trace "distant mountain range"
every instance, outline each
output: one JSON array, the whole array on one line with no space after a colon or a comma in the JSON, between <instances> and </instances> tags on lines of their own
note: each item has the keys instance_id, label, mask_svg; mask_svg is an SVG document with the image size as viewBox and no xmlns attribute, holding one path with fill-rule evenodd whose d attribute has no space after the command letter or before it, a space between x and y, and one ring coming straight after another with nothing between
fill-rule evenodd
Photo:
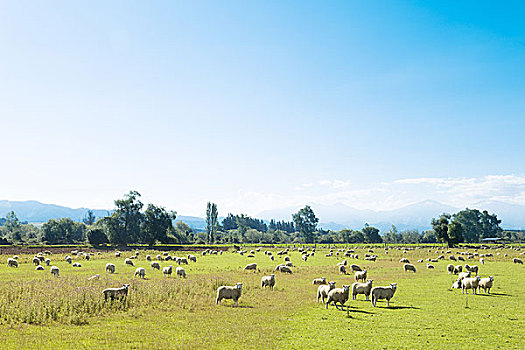
<instances>
[{"instance_id":1,"label":"distant mountain range","mask_svg":"<svg viewBox=\"0 0 525 350\"><path fill-rule=\"evenodd\" d=\"M388 230L393 223L399 230L412 229L424 230L429 229L431 219L445 212L454 213L462 209L443 204L432 200L427 200L397 209L385 211L361 210L339 203L330 206L313 203L309 204L320 219L320 227L325 229L338 230L345 228L360 229L366 223L379 228L382 232ZM68 217L76 221L81 221L90 209L86 208L73 209L68 207L41 203L37 201L14 201L0 200L0 217L5 217L9 211L14 211L20 220L36 223L58 218ZM502 227L506 229L525 229L525 206L496 201L484 201L472 206L471 209L487 210L491 213L496 213L502 221ZM256 217L266 220L283 220L290 221L293 213L297 212L301 207L290 207L280 209L270 210L259 213ZM177 221L183 221L195 230L203 230L206 226L205 219L198 217L177 215ZM97 218L109 215L111 210L92 209L94 214Z\"/></svg>"}]
</instances>

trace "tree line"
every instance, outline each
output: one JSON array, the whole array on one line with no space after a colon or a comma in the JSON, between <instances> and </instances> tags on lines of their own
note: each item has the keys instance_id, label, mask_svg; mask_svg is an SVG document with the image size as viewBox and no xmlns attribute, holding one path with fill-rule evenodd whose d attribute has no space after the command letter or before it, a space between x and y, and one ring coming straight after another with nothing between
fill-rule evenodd
<instances>
[{"instance_id":1,"label":"tree line","mask_svg":"<svg viewBox=\"0 0 525 350\"><path fill-rule=\"evenodd\" d=\"M421 232L414 230L407 230L399 232L393 224L390 230L381 234L378 228L366 224L360 229L345 229L338 231L324 230L318 227L319 220L310 206L306 206L292 215L292 222L271 220L268 222L242 214L235 215L230 212L220 223L218 217L218 209L215 203L208 202L206 208L206 230L202 232L196 231L181 221L176 221L177 213L153 204L143 205L139 192L131 191L120 199L114 200L115 208L111 214L97 219L90 210L81 223L68 218L50 219L39 227L21 222L12 211L0 222L0 244L78 244L89 243L95 245L110 243L118 245L135 244L189 244L256 243L267 244L290 243L382 243L391 244L398 243L407 244L436 243L443 242L451 246L461 243L477 243L486 238L504 238L511 241L525 241L525 233L521 231L503 231L500 226L501 221L495 214L468 208L452 215L445 213L431 221L432 229Z\"/></svg>"}]
</instances>

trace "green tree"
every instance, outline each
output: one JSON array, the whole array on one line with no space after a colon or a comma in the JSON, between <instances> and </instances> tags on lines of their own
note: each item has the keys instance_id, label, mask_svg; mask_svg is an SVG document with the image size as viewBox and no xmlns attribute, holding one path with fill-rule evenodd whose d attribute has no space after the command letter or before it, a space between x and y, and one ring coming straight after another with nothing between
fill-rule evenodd
<instances>
[{"instance_id":1,"label":"green tree","mask_svg":"<svg viewBox=\"0 0 525 350\"><path fill-rule=\"evenodd\" d=\"M87 232L87 236L88 242L92 245L98 245L102 244L109 243L109 241L103 229L99 227L90 227Z\"/></svg>"},{"instance_id":2,"label":"green tree","mask_svg":"<svg viewBox=\"0 0 525 350\"><path fill-rule=\"evenodd\" d=\"M70 244L85 242L85 231L86 227L83 223L75 222L69 218L62 218L60 219L51 219L42 225L42 240L50 244Z\"/></svg>"},{"instance_id":3,"label":"green tree","mask_svg":"<svg viewBox=\"0 0 525 350\"><path fill-rule=\"evenodd\" d=\"M86 215L83 219L83 223L87 225L92 225L96 222L96 218L92 210L88 210L87 214Z\"/></svg>"},{"instance_id":4,"label":"green tree","mask_svg":"<svg viewBox=\"0 0 525 350\"><path fill-rule=\"evenodd\" d=\"M447 242L448 247L453 247L457 244L463 241L463 232L462 225L458 222L451 220L451 215L447 213L443 213L438 219L433 218L431 222L433 230L437 239L443 242Z\"/></svg>"},{"instance_id":5,"label":"green tree","mask_svg":"<svg viewBox=\"0 0 525 350\"><path fill-rule=\"evenodd\" d=\"M382 242L382 238L379 234L379 229L376 228L372 226L370 226L366 223L363 229L362 228L362 232L365 237L365 241L368 243L380 243Z\"/></svg>"},{"instance_id":6,"label":"green tree","mask_svg":"<svg viewBox=\"0 0 525 350\"><path fill-rule=\"evenodd\" d=\"M168 232L173 230L172 220L175 220L176 216L176 212L168 212L162 207L158 207L152 204L149 204L144 214L143 227L141 238L141 242L149 244L151 247L157 241L164 243L168 243Z\"/></svg>"},{"instance_id":7,"label":"green tree","mask_svg":"<svg viewBox=\"0 0 525 350\"><path fill-rule=\"evenodd\" d=\"M503 230L500 226L501 220L498 219L496 214L489 214L485 209L481 214L481 238L489 238L502 237Z\"/></svg>"},{"instance_id":8,"label":"green tree","mask_svg":"<svg viewBox=\"0 0 525 350\"><path fill-rule=\"evenodd\" d=\"M175 234L181 243L190 243L194 241L193 234L193 230L190 228L191 227L182 221L177 221L175 224Z\"/></svg>"},{"instance_id":9,"label":"green tree","mask_svg":"<svg viewBox=\"0 0 525 350\"><path fill-rule=\"evenodd\" d=\"M206 219L206 226L207 242L210 243L214 243L215 241L216 234L218 225L217 218L218 216L217 205L214 203L207 202Z\"/></svg>"},{"instance_id":10,"label":"green tree","mask_svg":"<svg viewBox=\"0 0 525 350\"><path fill-rule=\"evenodd\" d=\"M116 210L109 216L104 218L103 222L106 230L109 241L114 244L126 244L141 241L141 226L143 219L143 215L141 212L143 205L139 199L141 195L135 191L131 191L122 198L115 201Z\"/></svg>"},{"instance_id":11,"label":"green tree","mask_svg":"<svg viewBox=\"0 0 525 350\"><path fill-rule=\"evenodd\" d=\"M399 243L401 242L403 238L402 236L398 231L396 226L392 224L391 228L390 229L384 236L384 242L392 244Z\"/></svg>"},{"instance_id":12,"label":"green tree","mask_svg":"<svg viewBox=\"0 0 525 350\"><path fill-rule=\"evenodd\" d=\"M465 242L472 243L479 242L482 230L481 217L481 213L476 209L472 210L472 209L467 208L460 211L453 216L456 222L460 223L463 228L463 234Z\"/></svg>"},{"instance_id":13,"label":"green tree","mask_svg":"<svg viewBox=\"0 0 525 350\"><path fill-rule=\"evenodd\" d=\"M301 209L296 213L292 215L293 220L297 229L298 229L301 235L304 239L305 243L314 243L317 224L319 220L315 215L314 211L312 210L310 206L306 205L303 209Z\"/></svg>"},{"instance_id":14,"label":"green tree","mask_svg":"<svg viewBox=\"0 0 525 350\"><path fill-rule=\"evenodd\" d=\"M14 211L9 211L6 215L4 226L5 233L9 240L10 240L14 243L21 243L23 240L22 225L16 215Z\"/></svg>"}]
</instances>

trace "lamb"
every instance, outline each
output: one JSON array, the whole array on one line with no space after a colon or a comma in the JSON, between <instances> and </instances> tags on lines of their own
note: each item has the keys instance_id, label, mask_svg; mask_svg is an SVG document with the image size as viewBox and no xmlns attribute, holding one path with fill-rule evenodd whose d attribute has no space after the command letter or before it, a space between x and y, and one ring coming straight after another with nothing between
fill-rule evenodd
<instances>
[{"instance_id":1,"label":"lamb","mask_svg":"<svg viewBox=\"0 0 525 350\"><path fill-rule=\"evenodd\" d=\"M100 278L100 274L96 274L88 278L88 280L99 280Z\"/></svg>"},{"instance_id":2,"label":"lamb","mask_svg":"<svg viewBox=\"0 0 525 350\"><path fill-rule=\"evenodd\" d=\"M390 286L386 287L383 286L373 287L371 291L371 302L374 308L376 305L376 301L382 299L386 299L387 301L387 307L389 307L389 301L394 295L396 291L397 287L397 283L392 283Z\"/></svg>"},{"instance_id":3,"label":"lamb","mask_svg":"<svg viewBox=\"0 0 525 350\"><path fill-rule=\"evenodd\" d=\"M108 273L115 273L115 269L116 269L115 265L111 263L107 263L105 267L105 271Z\"/></svg>"},{"instance_id":4,"label":"lamb","mask_svg":"<svg viewBox=\"0 0 525 350\"><path fill-rule=\"evenodd\" d=\"M453 283L452 288L455 289L461 289L461 283L462 279L460 278L459 278Z\"/></svg>"},{"instance_id":5,"label":"lamb","mask_svg":"<svg viewBox=\"0 0 525 350\"><path fill-rule=\"evenodd\" d=\"M489 276L489 277L480 279L478 285L478 294L480 289L483 289L484 293L486 293L490 294L490 289L491 289L493 285L494 278L493 276Z\"/></svg>"},{"instance_id":6,"label":"lamb","mask_svg":"<svg viewBox=\"0 0 525 350\"><path fill-rule=\"evenodd\" d=\"M448 265L447 266L447 270L449 274L453 274L454 272L454 265L450 264Z\"/></svg>"},{"instance_id":7,"label":"lamb","mask_svg":"<svg viewBox=\"0 0 525 350\"><path fill-rule=\"evenodd\" d=\"M51 276L52 275L58 277L59 277L59 268L55 266L52 266L50 269Z\"/></svg>"},{"instance_id":8,"label":"lamb","mask_svg":"<svg viewBox=\"0 0 525 350\"><path fill-rule=\"evenodd\" d=\"M458 274L458 278L460 279L469 278L471 276L471 272L469 271L465 272L462 272Z\"/></svg>"},{"instance_id":9,"label":"lamb","mask_svg":"<svg viewBox=\"0 0 525 350\"><path fill-rule=\"evenodd\" d=\"M138 274L138 277L143 279L145 278L146 270L142 267L138 267L135 271L134 276L135 278Z\"/></svg>"},{"instance_id":10,"label":"lamb","mask_svg":"<svg viewBox=\"0 0 525 350\"><path fill-rule=\"evenodd\" d=\"M155 261L152 261L151 263L151 267L154 269L156 269L160 271L160 266L159 262Z\"/></svg>"},{"instance_id":11,"label":"lamb","mask_svg":"<svg viewBox=\"0 0 525 350\"><path fill-rule=\"evenodd\" d=\"M179 266L179 267L176 268L176 275L181 277L186 278L186 274L185 269Z\"/></svg>"},{"instance_id":12,"label":"lamb","mask_svg":"<svg viewBox=\"0 0 525 350\"><path fill-rule=\"evenodd\" d=\"M362 280L363 282L364 283L367 277L367 271L366 269L363 271L356 271L355 274L355 280L356 282Z\"/></svg>"},{"instance_id":13,"label":"lamb","mask_svg":"<svg viewBox=\"0 0 525 350\"><path fill-rule=\"evenodd\" d=\"M367 301L369 301L369 297L371 292L373 281L374 280L369 279L366 283L354 282L352 285L352 299L355 300L357 294L364 294L366 298Z\"/></svg>"},{"instance_id":14,"label":"lamb","mask_svg":"<svg viewBox=\"0 0 525 350\"><path fill-rule=\"evenodd\" d=\"M168 276L169 277L172 273L173 266L171 265L167 267L164 267L162 271L164 275Z\"/></svg>"},{"instance_id":15,"label":"lamb","mask_svg":"<svg viewBox=\"0 0 525 350\"><path fill-rule=\"evenodd\" d=\"M36 266L35 270L39 271L44 270L44 267L41 265L37 265L39 266Z\"/></svg>"},{"instance_id":16,"label":"lamb","mask_svg":"<svg viewBox=\"0 0 525 350\"><path fill-rule=\"evenodd\" d=\"M313 280L313 285L325 285L327 284L326 277L321 277L323 278L317 278Z\"/></svg>"},{"instance_id":17,"label":"lamb","mask_svg":"<svg viewBox=\"0 0 525 350\"><path fill-rule=\"evenodd\" d=\"M246 265L243 270L254 270L254 272L257 268L257 264L256 263L253 263Z\"/></svg>"},{"instance_id":18,"label":"lamb","mask_svg":"<svg viewBox=\"0 0 525 350\"><path fill-rule=\"evenodd\" d=\"M242 292L242 283L237 283L236 286L222 286L217 289L216 305L220 303L222 299L231 299L234 301L234 305L237 306L238 305L238 301L241 296Z\"/></svg>"},{"instance_id":19,"label":"lamb","mask_svg":"<svg viewBox=\"0 0 525 350\"><path fill-rule=\"evenodd\" d=\"M127 296L130 284L124 284L122 287L118 288L108 288L103 290L104 298L106 302L109 299L113 300L117 298L124 300Z\"/></svg>"},{"instance_id":20,"label":"lamb","mask_svg":"<svg viewBox=\"0 0 525 350\"><path fill-rule=\"evenodd\" d=\"M513 258L513 263L516 264L523 264L523 261L521 259L517 258Z\"/></svg>"},{"instance_id":21,"label":"lamb","mask_svg":"<svg viewBox=\"0 0 525 350\"><path fill-rule=\"evenodd\" d=\"M362 271L362 268L360 266L353 264L351 265L350 266L350 267L352 271L352 272L361 271Z\"/></svg>"},{"instance_id":22,"label":"lamb","mask_svg":"<svg viewBox=\"0 0 525 350\"><path fill-rule=\"evenodd\" d=\"M454 271L453 272L454 274L458 274L462 272L463 268L463 266L462 265L458 265L454 267Z\"/></svg>"},{"instance_id":23,"label":"lamb","mask_svg":"<svg viewBox=\"0 0 525 350\"><path fill-rule=\"evenodd\" d=\"M32 263L36 266L40 265L40 259L36 257L35 256L32 260Z\"/></svg>"},{"instance_id":24,"label":"lamb","mask_svg":"<svg viewBox=\"0 0 525 350\"><path fill-rule=\"evenodd\" d=\"M275 276L276 275L272 274L268 276L263 276L261 280L261 288L270 287L270 290L273 290L275 283Z\"/></svg>"},{"instance_id":25,"label":"lamb","mask_svg":"<svg viewBox=\"0 0 525 350\"><path fill-rule=\"evenodd\" d=\"M187 257L188 260L196 263L196 256L194 255L189 254Z\"/></svg>"},{"instance_id":26,"label":"lamb","mask_svg":"<svg viewBox=\"0 0 525 350\"><path fill-rule=\"evenodd\" d=\"M342 274L346 274L346 267L344 265L340 265L339 268L339 272Z\"/></svg>"},{"instance_id":27,"label":"lamb","mask_svg":"<svg viewBox=\"0 0 525 350\"><path fill-rule=\"evenodd\" d=\"M479 285L480 278L481 277L477 276L475 277L471 277L463 278L461 282L462 292L462 294L468 294L468 289L472 289L473 290L473 294L476 294L476 291Z\"/></svg>"},{"instance_id":28,"label":"lamb","mask_svg":"<svg viewBox=\"0 0 525 350\"><path fill-rule=\"evenodd\" d=\"M8 258L7 261L7 266L10 267L14 267L18 268L18 261L13 258Z\"/></svg>"},{"instance_id":29,"label":"lamb","mask_svg":"<svg viewBox=\"0 0 525 350\"><path fill-rule=\"evenodd\" d=\"M45 259L45 264L48 266L50 266L51 260L48 258Z\"/></svg>"},{"instance_id":30,"label":"lamb","mask_svg":"<svg viewBox=\"0 0 525 350\"><path fill-rule=\"evenodd\" d=\"M405 272L409 271L413 271L415 274L416 270L415 266L411 264L405 263L403 266Z\"/></svg>"},{"instance_id":31,"label":"lamb","mask_svg":"<svg viewBox=\"0 0 525 350\"><path fill-rule=\"evenodd\" d=\"M133 261L131 259L127 258L125 260L125 264L127 265L134 266Z\"/></svg>"},{"instance_id":32,"label":"lamb","mask_svg":"<svg viewBox=\"0 0 525 350\"><path fill-rule=\"evenodd\" d=\"M337 309L337 303L341 303L341 310L344 311L343 307L346 302L349 298L349 293L350 285L343 285L343 288L335 288L330 291L329 291L327 299L325 306L328 310L328 306L332 301Z\"/></svg>"}]
</instances>

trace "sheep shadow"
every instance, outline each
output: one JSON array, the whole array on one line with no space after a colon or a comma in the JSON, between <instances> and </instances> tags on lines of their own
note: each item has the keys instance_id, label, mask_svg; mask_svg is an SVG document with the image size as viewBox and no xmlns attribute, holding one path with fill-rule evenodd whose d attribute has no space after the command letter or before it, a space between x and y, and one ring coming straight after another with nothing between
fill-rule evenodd
<instances>
[{"instance_id":1,"label":"sheep shadow","mask_svg":"<svg viewBox=\"0 0 525 350\"><path fill-rule=\"evenodd\" d=\"M493 293L487 294L483 293L479 293L475 295L484 296L511 296L511 295L503 293Z\"/></svg>"},{"instance_id":2,"label":"sheep shadow","mask_svg":"<svg viewBox=\"0 0 525 350\"><path fill-rule=\"evenodd\" d=\"M411 306L384 306L380 308L385 309L400 310L405 309L413 309L420 310L420 308Z\"/></svg>"}]
</instances>

